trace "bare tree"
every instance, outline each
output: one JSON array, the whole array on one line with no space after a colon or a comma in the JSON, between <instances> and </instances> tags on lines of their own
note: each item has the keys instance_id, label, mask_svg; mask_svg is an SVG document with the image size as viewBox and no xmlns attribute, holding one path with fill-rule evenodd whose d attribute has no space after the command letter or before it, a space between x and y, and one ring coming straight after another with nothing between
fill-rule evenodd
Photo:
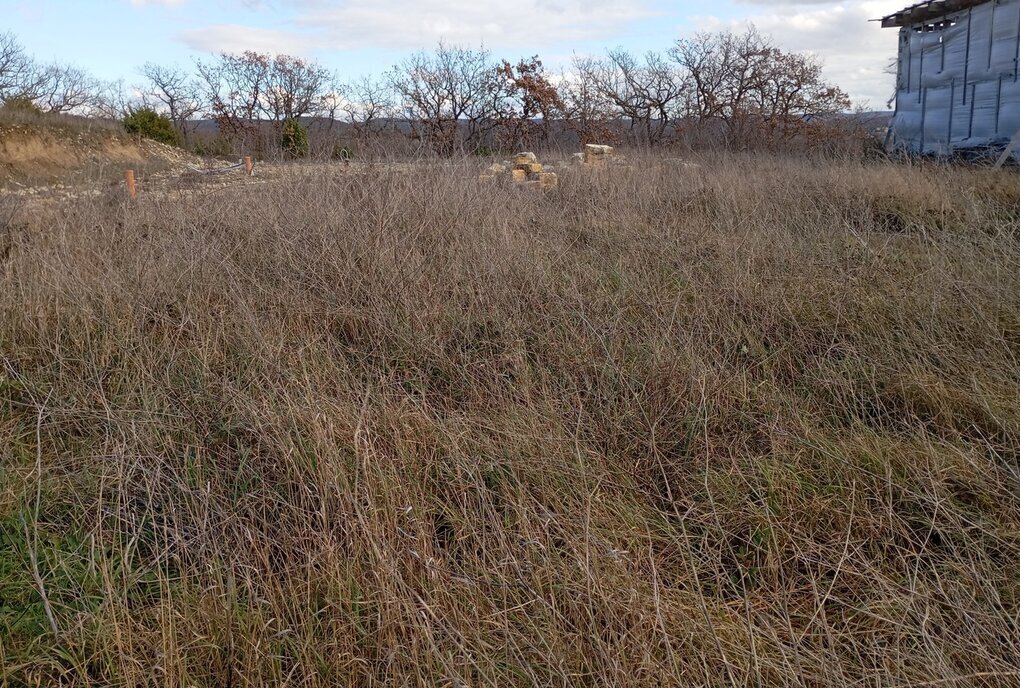
<instances>
[{"instance_id":1,"label":"bare tree","mask_svg":"<svg viewBox=\"0 0 1020 688\"><path fill-rule=\"evenodd\" d=\"M265 91L260 110L275 122L291 119L296 120L309 114L320 114L323 108L324 98L333 78L329 71L317 63L286 55L278 55L267 61L268 66Z\"/></svg>"},{"instance_id":2,"label":"bare tree","mask_svg":"<svg viewBox=\"0 0 1020 688\"><path fill-rule=\"evenodd\" d=\"M442 155L475 150L481 145L485 135L494 127L497 113L499 89L490 53L485 49L474 50L441 45L432 52L420 51L404 61L389 74L390 83L400 99L400 106L412 127L412 135L434 151Z\"/></svg>"},{"instance_id":3,"label":"bare tree","mask_svg":"<svg viewBox=\"0 0 1020 688\"><path fill-rule=\"evenodd\" d=\"M718 119L730 125L743 114L744 105L743 96L753 75L753 64L763 51L757 33L752 29L739 38L730 32L715 34L698 34L692 38L679 40L670 50L670 56L688 76L693 87L687 102L687 114L700 121Z\"/></svg>"},{"instance_id":4,"label":"bare tree","mask_svg":"<svg viewBox=\"0 0 1020 688\"><path fill-rule=\"evenodd\" d=\"M838 87L825 82L822 75L822 64L816 56L783 52L773 47L766 68L757 88L749 96L765 119L776 130L785 135L796 131L797 127L790 125L803 121L803 115L824 115L849 110L851 103L849 97Z\"/></svg>"},{"instance_id":5,"label":"bare tree","mask_svg":"<svg viewBox=\"0 0 1020 688\"><path fill-rule=\"evenodd\" d=\"M593 83L603 97L610 101L629 129L634 142L647 146L661 141L673 119L676 108L687 87L686 79L676 67L654 52L647 53L642 61L626 51L619 49L609 51L605 60L590 60L583 64L585 71L584 78Z\"/></svg>"},{"instance_id":6,"label":"bare tree","mask_svg":"<svg viewBox=\"0 0 1020 688\"><path fill-rule=\"evenodd\" d=\"M119 120L129 113L134 105L123 80L97 82L95 99L91 104L88 112L90 116L115 120Z\"/></svg>"},{"instance_id":7,"label":"bare tree","mask_svg":"<svg viewBox=\"0 0 1020 688\"><path fill-rule=\"evenodd\" d=\"M0 101L16 98L35 103L39 96L46 93L47 85L46 81L51 75L50 68L39 64L29 55L24 50L13 33L2 33L0 37Z\"/></svg>"},{"instance_id":8,"label":"bare tree","mask_svg":"<svg viewBox=\"0 0 1020 688\"><path fill-rule=\"evenodd\" d=\"M27 81L33 73L33 61L25 52L25 51L12 32L0 33L0 100L24 95L23 91Z\"/></svg>"},{"instance_id":9,"label":"bare tree","mask_svg":"<svg viewBox=\"0 0 1020 688\"><path fill-rule=\"evenodd\" d=\"M334 126L344 109L346 103L347 85L340 82L336 74L331 73L327 82L324 86L319 101L317 115L327 121L327 130L331 132Z\"/></svg>"},{"instance_id":10,"label":"bare tree","mask_svg":"<svg viewBox=\"0 0 1020 688\"><path fill-rule=\"evenodd\" d=\"M333 97L337 91L332 74L317 63L286 55L271 55L248 51L241 54L220 53L213 61L196 61L199 78L199 91L209 114L213 117L221 131L230 138L249 144L261 142L260 121L271 121L279 133L285 121L313 115L335 116L338 100Z\"/></svg>"},{"instance_id":11,"label":"bare tree","mask_svg":"<svg viewBox=\"0 0 1020 688\"><path fill-rule=\"evenodd\" d=\"M682 112L682 102L690 90L690 83L686 76L669 61L658 53L648 52L645 56L645 62L641 69L635 74L632 87L640 94L646 103L649 117L646 123L645 137L651 143L661 141L668 127L675 124Z\"/></svg>"},{"instance_id":12,"label":"bare tree","mask_svg":"<svg viewBox=\"0 0 1020 688\"><path fill-rule=\"evenodd\" d=\"M142 73L148 82L143 92L146 102L152 104L158 104L159 109L164 109L186 146L194 126L192 121L202 108L199 85L190 74L176 66L168 66L149 62L143 66Z\"/></svg>"},{"instance_id":13,"label":"bare tree","mask_svg":"<svg viewBox=\"0 0 1020 688\"><path fill-rule=\"evenodd\" d=\"M72 65L61 65L55 63L38 68L31 87L26 90L26 95L32 98L43 111L55 113L66 113L86 109L95 104L100 88L99 82L85 70Z\"/></svg>"},{"instance_id":14,"label":"bare tree","mask_svg":"<svg viewBox=\"0 0 1020 688\"><path fill-rule=\"evenodd\" d=\"M686 104L686 115L699 122L717 120L724 124L727 144L744 144L761 131L786 136L796 131L805 114L828 114L848 109L851 101L841 89L824 81L820 63L814 56L785 53L752 26L743 33L700 34L690 39L679 40L670 50L670 57L680 68L691 85Z\"/></svg>"},{"instance_id":15,"label":"bare tree","mask_svg":"<svg viewBox=\"0 0 1020 688\"><path fill-rule=\"evenodd\" d=\"M250 51L237 55L222 53L213 61L196 60L201 93L209 115L215 120L220 131L230 138L250 145L257 131L257 122L268 85L271 57Z\"/></svg>"},{"instance_id":16,"label":"bare tree","mask_svg":"<svg viewBox=\"0 0 1020 688\"><path fill-rule=\"evenodd\" d=\"M364 76L345 86L343 102L341 106L347 121L359 136L371 136L379 133L387 126L387 120L393 117L396 99L394 93L387 80L368 76Z\"/></svg>"},{"instance_id":17,"label":"bare tree","mask_svg":"<svg viewBox=\"0 0 1020 688\"><path fill-rule=\"evenodd\" d=\"M571 69L561 77L558 90L565 109L565 119L568 126L575 131L581 143L613 143L617 136L613 126L615 115L612 102L606 98L600 89L594 74L597 67L597 59L593 57L575 55L572 60Z\"/></svg>"},{"instance_id":18,"label":"bare tree","mask_svg":"<svg viewBox=\"0 0 1020 688\"><path fill-rule=\"evenodd\" d=\"M515 65L505 60L496 68L497 76L496 84L502 89L502 102L499 112L500 133L505 144L516 149L530 148L535 143L548 144L552 137L552 125L555 120L562 117L565 107L560 94L545 73L543 65L537 55L527 60L521 60Z\"/></svg>"},{"instance_id":19,"label":"bare tree","mask_svg":"<svg viewBox=\"0 0 1020 688\"><path fill-rule=\"evenodd\" d=\"M100 83L86 71L73 65L49 64L39 64L28 55L12 33L2 33L0 37L0 99L20 98L29 100L44 111L58 113L85 110L96 102Z\"/></svg>"}]
</instances>

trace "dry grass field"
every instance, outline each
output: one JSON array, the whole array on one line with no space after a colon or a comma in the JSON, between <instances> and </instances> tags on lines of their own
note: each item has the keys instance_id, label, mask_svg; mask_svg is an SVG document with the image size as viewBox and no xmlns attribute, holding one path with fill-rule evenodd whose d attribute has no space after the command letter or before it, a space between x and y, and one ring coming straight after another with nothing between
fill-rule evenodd
<instances>
[{"instance_id":1,"label":"dry grass field","mask_svg":"<svg viewBox=\"0 0 1020 688\"><path fill-rule=\"evenodd\" d=\"M128 204L119 190L39 209L0 199L0 686L1020 686L1020 179L1012 172L899 164L728 157L700 160L700 170L653 158L609 174L563 174L559 190L541 193L424 165L413 170L322 171L218 194L144 195Z\"/></svg>"}]
</instances>

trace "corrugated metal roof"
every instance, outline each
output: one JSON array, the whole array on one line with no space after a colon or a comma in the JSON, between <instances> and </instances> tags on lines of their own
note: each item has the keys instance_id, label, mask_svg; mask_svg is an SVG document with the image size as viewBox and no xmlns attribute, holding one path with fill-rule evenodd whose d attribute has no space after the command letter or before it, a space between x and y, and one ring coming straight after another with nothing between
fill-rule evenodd
<instances>
[{"instance_id":1,"label":"corrugated metal roof","mask_svg":"<svg viewBox=\"0 0 1020 688\"><path fill-rule=\"evenodd\" d=\"M955 11L964 10L994 0L927 0L906 8L896 13L881 18L882 27L900 27L935 20Z\"/></svg>"}]
</instances>

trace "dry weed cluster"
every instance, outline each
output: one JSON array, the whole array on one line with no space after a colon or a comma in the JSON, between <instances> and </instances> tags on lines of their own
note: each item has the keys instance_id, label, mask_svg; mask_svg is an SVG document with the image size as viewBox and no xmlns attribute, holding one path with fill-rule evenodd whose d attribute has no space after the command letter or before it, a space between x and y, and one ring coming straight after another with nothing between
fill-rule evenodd
<instances>
[{"instance_id":1,"label":"dry weed cluster","mask_svg":"<svg viewBox=\"0 0 1020 688\"><path fill-rule=\"evenodd\" d=\"M225 194L147 196L132 206L113 194L0 223L0 685L350 686L780 686L995 686L1020 683L1020 181L979 171L883 164L788 161L762 157L703 160L699 171L653 158L617 175L565 175L556 191L541 195L440 169L321 174Z\"/></svg>"}]
</instances>

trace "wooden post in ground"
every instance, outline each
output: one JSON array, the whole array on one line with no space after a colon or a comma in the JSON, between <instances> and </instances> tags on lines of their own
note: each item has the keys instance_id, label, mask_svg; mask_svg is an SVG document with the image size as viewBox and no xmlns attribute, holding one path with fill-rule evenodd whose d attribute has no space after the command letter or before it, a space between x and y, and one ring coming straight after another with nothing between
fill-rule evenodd
<instances>
[{"instance_id":1,"label":"wooden post in ground","mask_svg":"<svg viewBox=\"0 0 1020 688\"><path fill-rule=\"evenodd\" d=\"M245 172L248 177L252 176L253 169L252 160L252 156L244 156Z\"/></svg>"},{"instance_id":2,"label":"wooden post in ground","mask_svg":"<svg viewBox=\"0 0 1020 688\"><path fill-rule=\"evenodd\" d=\"M134 199L136 196L136 190L134 172L131 168L125 171L125 177L127 189L130 198Z\"/></svg>"},{"instance_id":3,"label":"wooden post in ground","mask_svg":"<svg viewBox=\"0 0 1020 688\"><path fill-rule=\"evenodd\" d=\"M1001 168L1010 156L1020 139L1020 130L1018 130L1011 139L1006 147L992 168L996 170Z\"/></svg>"}]
</instances>

